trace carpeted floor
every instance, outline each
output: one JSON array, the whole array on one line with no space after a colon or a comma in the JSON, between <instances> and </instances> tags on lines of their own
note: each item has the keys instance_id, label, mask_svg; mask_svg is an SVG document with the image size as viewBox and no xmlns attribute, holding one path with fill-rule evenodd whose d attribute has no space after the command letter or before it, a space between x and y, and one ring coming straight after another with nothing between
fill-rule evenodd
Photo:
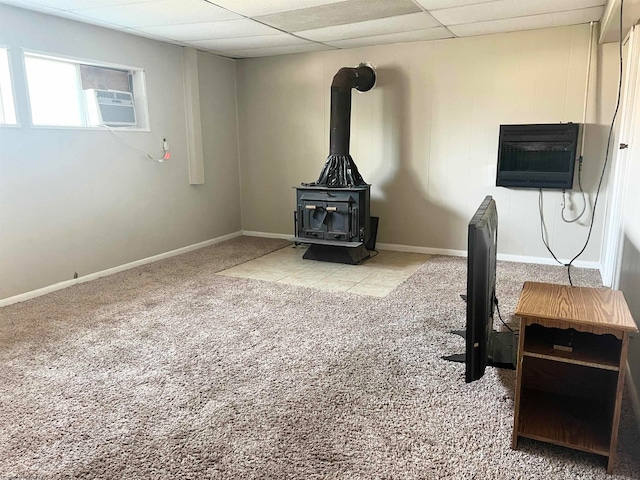
<instances>
[{"instance_id":1,"label":"carpeted floor","mask_svg":"<svg viewBox=\"0 0 640 480\"><path fill-rule=\"evenodd\" d=\"M533 441L521 440L517 452L510 449L513 416L514 372L489 368L482 380L466 385L462 365L443 361L440 356L463 351L464 341L447 331L464 327L465 306L458 296L465 291L466 259L435 256L384 299L213 274L286 245L284 241L242 237L233 240L0 309L0 479L63 478L120 479L299 479L330 478L363 479L640 479L640 440L628 399L624 402L615 475L606 475L603 458ZM498 262L498 294L503 315L511 316L524 280L566 283L564 268ZM598 286L598 272L575 269L574 283Z\"/></svg>"}]
</instances>

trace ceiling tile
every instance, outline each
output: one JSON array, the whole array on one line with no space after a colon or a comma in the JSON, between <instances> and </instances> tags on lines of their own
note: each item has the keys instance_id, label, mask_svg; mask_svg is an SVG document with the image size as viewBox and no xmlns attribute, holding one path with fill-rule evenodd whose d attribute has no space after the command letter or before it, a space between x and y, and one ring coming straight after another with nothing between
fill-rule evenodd
<instances>
[{"instance_id":1,"label":"ceiling tile","mask_svg":"<svg viewBox=\"0 0 640 480\"><path fill-rule=\"evenodd\" d=\"M466 5L470 5L490 2L496 0L416 0L417 3L427 10L432 10L439 9L448 8Z\"/></svg>"},{"instance_id":2,"label":"ceiling tile","mask_svg":"<svg viewBox=\"0 0 640 480\"><path fill-rule=\"evenodd\" d=\"M305 53L317 51L332 50L334 49L328 46L314 43L314 44L301 45L277 47L255 48L256 49L237 50L225 52L225 55L237 58L250 58L271 56L301 53Z\"/></svg>"},{"instance_id":3,"label":"ceiling tile","mask_svg":"<svg viewBox=\"0 0 640 480\"><path fill-rule=\"evenodd\" d=\"M435 27L440 25L433 17L424 12L410 14L346 24L298 32L295 34L301 37L316 41L338 40L404 32L425 29Z\"/></svg>"},{"instance_id":4,"label":"ceiling tile","mask_svg":"<svg viewBox=\"0 0 640 480\"><path fill-rule=\"evenodd\" d=\"M165 25L169 25L238 19L242 18L241 16L201 0L155 0L157 1L123 5L75 10L74 12L86 17L92 18L127 27L139 27Z\"/></svg>"},{"instance_id":5,"label":"ceiling tile","mask_svg":"<svg viewBox=\"0 0 640 480\"><path fill-rule=\"evenodd\" d=\"M603 11L603 7L594 7L580 10L505 19L452 26L448 28L458 37L464 37L487 34L500 33L560 26L587 23L591 21L597 21L601 18Z\"/></svg>"},{"instance_id":6,"label":"ceiling tile","mask_svg":"<svg viewBox=\"0 0 640 480\"><path fill-rule=\"evenodd\" d=\"M88 23L94 25L96 25L108 28L120 30L125 28L123 26L107 22L100 19L94 18L89 18L78 14L72 11L63 11L59 10L55 12L55 16L69 19L84 23Z\"/></svg>"},{"instance_id":7,"label":"ceiling tile","mask_svg":"<svg viewBox=\"0 0 640 480\"><path fill-rule=\"evenodd\" d=\"M603 5L607 0L539 0L533 1L511 0L501 0L491 2L432 11L432 15L445 26L479 22L518 17L566 11Z\"/></svg>"},{"instance_id":8,"label":"ceiling tile","mask_svg":"<svg viewBox=\"0 0 640 480\"><path fill-rule=\"evenodd\" d=\"M215 39L192 41L188 42L195 46L199 46L220 51L236 50L240 50L264 47L273 47L299 45L310 44L310 42L285 33L275 35Z\"/></svg>"},{"instance_id":9,"label":"ceiling tile","mask_svg":"<svg viewBox=\"0 0 640 480\"><path fill-rule=\"evenodd\" d=\"M329 45L341 48L351 48L400 43L451 38L453 37L452 33L448 31L445 27L438 27L421 30L368 37L325 42Z\"/></svg>"},{"instance_id":10,"label":"ceiling tile","mask_svg":"<svg viewBox=\"0 0 640 480\"><path fill-rule=\"evenodd\" d=\"M176 44L181 44L181 42L165 37L159 36L144 32L134 29L125 28L120 31L129 34L150 39L167 43Z\"/></svg>"},{"instance_id":11,"label":"ceiling tile","mask_svg":"<svg viewBox=\"0 0 640 480\"><path fill-rule=\"evenodd\" d=\"M253 17L283 12L291 10L296 10L330 4L333 4L348 1L346 0L279 0L275 1L257 0L207 0L211 3L248 17Z\"/></svg>"},{"instance_id":12,"label":"ceiling tile","mask_svg":"<svg viewBox=\"0 0 640 480\"><path fill-rule=\"evenodd\" d=\"M341 3L338 8L334 5L327 5L257 17L258 20L267 24L286 31L294 32L363 21L379 18L421 12L420 8L410 0L351 0Z\"/></svg>"},{"instance_id":13,"label":"ceiling tile","mask_svg":"<svg viewBox=\"0 0 640 480\"><path fill-rule=\"evenodd\" d=\"M282 34L282 32L249 19L234 20L177 25L146 27L141 27L136 30L150 34L181 41L216 39L253 36L275 35Z\"/></svg>"},{"instance_id":14,"label":"ceiling tile","mask_svg":"<svg viewBox=\"0 0 640 480\"><path fill-rule=\"evenodd\" d=\"M28 0L29 2L62 10L70 10L86 8L90 8L121 5L126 4L151 2L155 0Z\"/></svg>"},{"instance_id":15,"label":"ceiling tile","mask_svg":"<svg viewBox=\"0 0 640 480\"><path fill-rule=\"evenodd\" d=\"M32 10L41 12L48 13L56 14L60 10L45 5L37 4L31 1L23 0L0 0L0 4L5 4L18 7Z\"/></svg>"}]
</instances>

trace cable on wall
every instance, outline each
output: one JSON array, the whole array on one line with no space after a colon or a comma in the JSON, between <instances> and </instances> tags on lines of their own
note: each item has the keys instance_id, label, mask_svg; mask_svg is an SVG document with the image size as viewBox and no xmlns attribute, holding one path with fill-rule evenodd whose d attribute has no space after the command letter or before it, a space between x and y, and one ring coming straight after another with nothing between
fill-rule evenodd
<instances>
[{"instance_id":1,"label":"cable on wall","mask_svg":"<svg viewBox=\"0 0 640 480\"><path fill-rule=\"evenodd\" d=\"M582 209L579 215L572 219L566 218L564 213L566 206L566 191L567 190L563 189L562 194L563 196L561 214L562 220L566 223L573 223L579 220L584 214L586 210L587 202L584 190L583 189L581 180L582 164L582 157L580 157L578 169L578 183L581 195L583 204Z\"/></svg>"},{"instance_id":2,"label":"cable on wall","mask_svg":"<svg viewBox=\"0 0 640 480\"><path fill-rule=\"evenodd\" d=\"M566 223L573 223L580 219L586 211L587 202L584 190L583 191L581 179L585 139L584 131L581 139L580 154L578 160L578 183L582 199L583 206L581 211L575 218L571 219L565 217L566 199L566 190L563 189L563 197L561 213L562 220ZM583 113L582 126L586 125L587 117L588 100L590 88L591 66L593 53L594 33L594 22L590 21L589 42L585 86L585 92L583 106Z\"/></svg>"},{"instance_id":3,"label":"cable on wall","mask_svg":"<svg viewBox=\"0 0 640 480\"><path fill-rule=\"evenodd\" d=\"M568 263L564 264L567 268L567 272L569 283L573 287L571 273L571 268L575 260L583 254L590 240L593 229L597 205L602 184L608 163L609 159L610 146L614 128L621 101L622 80L623 74L623 8L624 0L621 0L620 7L619 36L619 76L616 105L610 126L607 142L604 161L597 188L587 237L582 248ZM542 189L540 189L539 205L541 222L541 227L543 238L543 242L553 257L558 263L562 264L551 250L545 238L544 234L546 230L542 210Z\"/></svg>"},{"instance_id":4,"label":"cable on wall","mask_svg":"<svg viewBox=\"0 0 640 480\"><path fill-rule=\"evenodd\" d=\"M123 143L129 147L139 152L144 154L148 159L162 163L171 158L171 153L170 153L167 140L163 138L163 153L162 157L158 158L153 156L147 151L135 146L128 142L115 130L107 125L103 124L99 125L107 129L112 133Z\"/></svg>"},{"instance_id":5,"label":"cable on wall","mask_svg":"<svg viewBox=\"0 0 640 480\"><path fill-rule=\"evenodd\" d=\"M604 161L596 192L591 218L588 234L582 249L571 259L567 265L567 272L570 284L572 285L571 272L571 267L573 263L585 250L590 240L593 228L598 201L602 183L608 163L609 158L610 146L616 119L620 107L622 86L623 70L623 10L624 0L621 0L620 7L619 34L619 77L616 104L609 131Z\"/></svg>"}]
</instances>

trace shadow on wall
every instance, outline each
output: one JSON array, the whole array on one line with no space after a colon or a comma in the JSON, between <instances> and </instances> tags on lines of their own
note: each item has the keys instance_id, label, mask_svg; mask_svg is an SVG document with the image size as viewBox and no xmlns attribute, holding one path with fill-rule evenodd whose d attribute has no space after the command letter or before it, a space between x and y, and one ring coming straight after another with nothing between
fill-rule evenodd
<instances>
[{"instance_id":1,"label":"shadow on wall","mask_svg":"<svg viewBox=\"0 0 640 480\"><path fill-rule=\"evenodd\" d=\"M454 227L464 220L453 211L440 205L429 202L426 188L429 157L427 141L424 155L419 154L424 162L411 165L411 146L421 143L417 139L412 137L412 131L408 121L410 109L409 100L409 83L406 74L400 70L389 68L380 68L376 70L377 76L376 88L381 90L382 100L382 138L378 142L382 146L381 161L373 173L374 178L381 178L381 182L373 184L371 204L372 215L381 217L378 235L378 242L394 244L437 248L466 249L466 238L458 239Z\"/></svg>"},{"instance_id":2,"label":"shadow on wall","mask_svg":"<svg viewBox=\"0 0 640 480\"><path fill-rule=\"evenodd\" d=\"M583 132L585 143L581 182L582 188L587 194L587 210L584 215L577 223L584 226L589 226L596 192L602 171L606 153L606 147L609 131L609 125L593 124L585 124ZM567 216L571 218L570 214L577 214L582 210L583 202L578 186L578 171L576 170L574 177L574 189L567 191L568 207L569 212ZM611 157L615 154L614 149L615 139L612 137L607 171L611 164ZM606 191L609 173L606 171L601 188L601 194ZM601 215L605 204L600 197L597 215Z\"/></svg>"},{"instance_id":3,"label":"shadow on wall","mask_svg":"<svg viewBox=\"0 0 640 480\"><path fill-rule=\"evenodd\" d=\"M622 261L622 267L619 288L623 293L636 324L640 324L640 253L637 247L625 233L623 244ZM631 333L628 356L628 360L633 379L635 386L636 392L640 393L640 335Z\"/></svg>"}]
</instances>

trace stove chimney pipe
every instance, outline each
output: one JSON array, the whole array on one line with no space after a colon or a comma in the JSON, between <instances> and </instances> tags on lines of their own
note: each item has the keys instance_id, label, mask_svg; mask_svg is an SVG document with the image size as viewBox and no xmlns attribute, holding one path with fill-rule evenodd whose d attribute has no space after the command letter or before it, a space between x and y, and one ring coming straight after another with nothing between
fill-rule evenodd
<instances>
[{"instance_id":1,"label":"stove chimney pipe","mask_svg":"<svg viewBox=\"0 0 640 480\"><path fill-rule=\"evenodd\" d=\"M331 87L330 140L330 152L324 167L318 180L311 184L302 184L307 186L318 185L333 187L341 187L366 185L349 153L350 139L351 99L351 92L353 88L361 92L369 91L376 83L376 74L372 67L363 63L356 67L344 67L339 70L334 77Z\"/></svg>"},{"instance_id":2,"label":"stove chimney pipe","mask_svg":"<svg viewBox=\"0 0 640 480\"><path fill-rule=\"evenodd\" d=\"M331 87L330 144L330 155L349 155L350 135L351 103L352 99L351 94L352 87L361 92L365 92L369 90L374 86L376 77L373 69L365 64L354 68L344 67L340 69L334 77Z\"/></svg>"}]
</instances>

